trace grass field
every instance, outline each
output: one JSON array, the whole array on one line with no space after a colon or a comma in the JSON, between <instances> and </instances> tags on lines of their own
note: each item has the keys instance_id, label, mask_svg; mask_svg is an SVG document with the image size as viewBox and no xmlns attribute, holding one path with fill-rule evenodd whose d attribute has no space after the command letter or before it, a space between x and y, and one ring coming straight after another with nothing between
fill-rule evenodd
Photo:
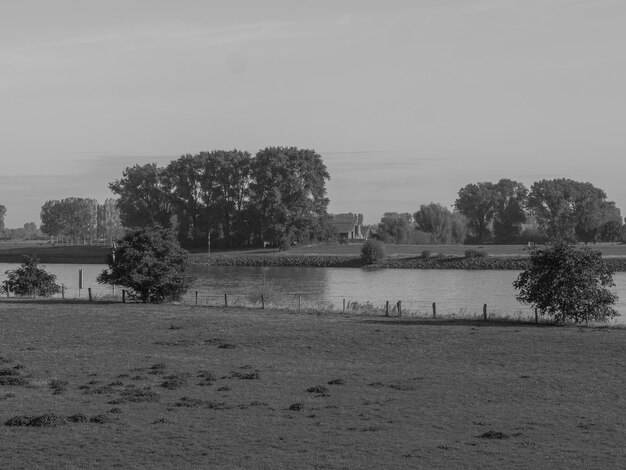
<instances>
[{"instance_id":1,"label":"grass field","mask_svg":"<svg viewBox=\"0 0 626 470\"><path fill-rule=\"evenodd\" d=\"M621 468L626 458L626 365L626 330L480 323L451 324L383 318L309 314L239 309L213 309L163 305L2 302L0 311L0 468L500 468Z\"/></svg>"}]
</instances>

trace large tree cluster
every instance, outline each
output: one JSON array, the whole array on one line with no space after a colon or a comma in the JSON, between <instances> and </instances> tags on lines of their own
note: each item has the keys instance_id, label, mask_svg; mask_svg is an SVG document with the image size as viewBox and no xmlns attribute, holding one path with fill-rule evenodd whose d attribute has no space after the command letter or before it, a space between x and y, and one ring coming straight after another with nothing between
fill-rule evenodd
<instances>
[{"instance_id":1,"label":"large tree cluster","mask_svg":"<svg viewBox=\"0 0 626 470\"><path fill-rule=\"evenodd\" d=\"M608 201L605 192L589 183L563 179L542 180L534 183L529 190L522 184L508 179L502 179L496 183L484 182L469 184L459 190L455 205L456 210L467 218L470 235L476 242L481 243L491 240L499 243L514 242L518 240L525 222L530 218L535 219L539 234L547 238L560 238L572 241L592 242L599 241L612 241L621 238L622 220L620 211L612 201Z\"/></svg>"},{"instance_id":2,"label":"large tree cluster","mask_svg":"<svg viewBox=\"0 0 626 470\"><path fill-rule=\"evenodd\" d=\"M206 245L209 240L212 246L226 247L251 246L266 244L296 243L328 236L326 182L330 177L320 155L313 150L279 147L269 147L259 151L253 158L248 152L236 150L226 151L219 150L182 156L165 167L159 167L155 164L137 165L125 169L121 178L111 183L109 188L119 197L118 204L123 225L131 228L144 227L155 223L176 230L180 242L187 246Z\"/></svg>"}]
</instances>

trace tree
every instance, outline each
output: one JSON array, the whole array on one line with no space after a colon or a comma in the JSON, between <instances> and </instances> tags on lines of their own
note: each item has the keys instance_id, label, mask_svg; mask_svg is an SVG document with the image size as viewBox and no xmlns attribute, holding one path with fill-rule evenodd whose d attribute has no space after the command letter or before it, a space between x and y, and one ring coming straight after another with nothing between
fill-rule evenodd
<instances>
[{"instance_id":1,"label":"tree","mask_svg":"<svg viewBox=\"0 0 626 470\"><path fill-rule=\"evenodd\" d=\"M42 206L40 215L42 223L40 227L41 231L51 236L65 235L73 237L87 237L96 235L97 225L97 212L98 204L95 199L70 197L59 200L49 200Z\"/></svg>"},{"instance_id":2,"label":"tree","mask_svg":"<svg viewBox=\"0 0 626 470\"><path fill-rule=\"evenodd\" d=\"M4 219L6 214L6 208L4 205L0 205L0 230L3 230L5 227L5 223Z\"/></svg>"},{"instance_id":3,"label":"tree","mask_svg":"<svg viewBox=\"0 0 626 470\"><path fill-rule=\"evenodd\" d=\"M515 241L519 236L521 232L521 226L526 220L526 213L525 209L528 195L528 189L521 183L506 179L501 179L495 186L495 207L493 228L496 242L501 243L509 243Z\"/></svg>"},{"instance_id":4,"label":"tree","mask_svg":"<svg viewBox=\"0 0 626 470\"><path fill-rule=\"evenodd\" d=\"M298 243L321 238L326 231L323 224L327 214L328 199L326 195L326 182L330 177L320 155L313 150L281 147L269 147L258 152L251 163L250 202L250 219L258 244L263 241L276 244L283 238Z\"/></svg>"},{"instance_id":5,"label":"tree","mask_svg":"<svg viewBox=\"0 0 626 470\"><path fill-rule=\"evenodd\" d=\"M440 204L431 202L427 205L421 205L419 210L414 215L417 230L429 236L428 243L437 244L451 244L462 243L466 236L466 218L457 212L452 212L446 207Z\"/></svg>"},{"instance_id":6,"label":"tree","mask_svg":"<svg viewBox=\"0 0 626 470\"><path fill-rule=\"evenodd\" d=\"M497 192L497 187L493 183L487 182L480 182L482 183L469 184L459 190L457 198L454 205L456 209L467 218L469 228L473 236L475 236L478 242L482 243L489 237L491 232L489 228L494 216L496 210Z\"/></svg>"},{"instance_id":7,"label":"tree","mask_svg":"<svg viewBox=\"0 0 626 470\"><path fill-rule=\"evenodd\" d=\"M384 245L380 241L376 240L368 240L361 246L361 261L366 265L377 264L381 262L385 259L386 255Z\"/></svg>"},{"instance_id":8,"label":"tree","mask_svg":"<svg viewBox=\"0 0 626 470\"><path fill-rule=\"evenodd\" d=\"M564 240L557 239L546 244L544 248L532 250L530 257L530 266L520 274L512 285L521 292L516 296L519 301L530 304L543 314L564 321L569 318L577 323L590 320L604 321L619 315L612 306L618 297L607 288L614 286L612 275L613 271L602 259L601 252L595 252L588 248L576 249Z\"/></svg>"},{"instance_id":9,"label":"tree","mask_svg":"<svg viewBox=\"0 0 626 470\"><path fill-rule=\"evenodd\" d=\"M203 199L207 207L207 230L211 231L213 237L217 236L224 246L230 247L247 244L250 240L247 206L249 199L250 174L252 159L248 152L235 150L229 151L217 151L201 153L205 170L201 186L203 190Z\"/></svg>"},{"instance_id":10,"label":"tree","mask_svg":"<svg viewBox=\"0 0 626 470\"><path fill-rule=\"evenodd\" d=\"M404 213L388 212L383 215L378 226L378 236L383 242L388 243L407 244L410 240L411 232L414 230L412 216L410 213Z\"/></svg>"},{"instance_id":11,"label":"tree","mask_svg":"<svg viewBox=\"0 0 626 470\"><path fill-rule=\"evenodd\" d=\"M60 292L61 288L56 282L56 276L46 271L38 266L39 261L36 256L24 256L24 261L20 267L14 270L9 270L5 272L8 277L4 289L8 287L9 291L21 296L34 296L38 295L47 297Z\"/></svg>"},{"instance_id":12,"label":"tree","mask_svg":"<svg viewBox=\"0 0 626 470\"><path fill-rule=\"evenodd\" d=\"M112 198L107 198L97 209L97 235L102 238L112 240L119 238L124 233L124 228L121 223L120 212L117 204L117 200Z\"/></svg>"},{"instance_id":13,"label":"tree","mask_svg":"<svg viewBox=\"0 0 626 470\"><path fill-rule=\"evenodd\" d=\"M179 233L178 238L181 243L188 245L200 240L206 243L207 235L207 208L203 201L203 189L202 184L205 178L205 168L202 155L184 155L169 164L163 173L163 178L167 180L174 211L176 213Z\"/></svg>"},{"instance_id":14,"label":"tree","mask_svg":"<svg viewBox=\"0 0 626 470\"><path fill-rule=\"evenodd\" d=\"M109 259L109 268L101 273L97 279L99 283L120 285L129 289L130 297L139 299L143 302L151 302L178 301L190 287L191 279L188 273L189 267L188 252L180 247L172 230L155 225L131 231L118 241L114 254Z\"/></svg>"},{"instance_id":15,"label":"tree","mask_svg":"<svg viewBox=\"0 0 626 470\"><path fill-rule=\"evenodd\" d=\"M554 179L537 181L532 185L528 200L528 206L536 216L539 225L549 237L583 241L585 242L596 241L600 235L602 225L621 216L614 203L606 200L605 192L589 183L578 182L568 179Z\"/></svg>"},{"instance_id":16,"label":"tree","mask_svg":"<svg viewBox=\"0 0 626 470\"><path fill-rule=\"evenodd\" d=\"M427 205L421 205L419 210L414 214L414 218L417 229L429 234L431 238L430 243L448 244L451 240L452 228L452 213L444 206L432 202Z\"/></svg>"},{"instance_id":17,"label":"tree","mask_svg":"<svg viewBox=\"0 0 626 470\"><path fill-rule=\"evenodd\" d=\"M170 181L165 173L165 169L159 168L153 163L141 166L137 165L127 168L123 171L122 178L109 184L110 191L119 196L117 204L123 226L130 228L144 227L158 224L164 227L171 227L174 213L171 194Z\"/></svg>"},{"instance_id":18,"label":"tree","mask_svg":"<svg viewBox=\"0 0 626 470\"><path fill-rule=\"evenodd\" d=\"M600 241L606 241L615 242L622 241L622 234L623 226L621 217L621 213L619 218L612 218L606 222L600 227L599 231Z\"/></svg>"}]
</instances>

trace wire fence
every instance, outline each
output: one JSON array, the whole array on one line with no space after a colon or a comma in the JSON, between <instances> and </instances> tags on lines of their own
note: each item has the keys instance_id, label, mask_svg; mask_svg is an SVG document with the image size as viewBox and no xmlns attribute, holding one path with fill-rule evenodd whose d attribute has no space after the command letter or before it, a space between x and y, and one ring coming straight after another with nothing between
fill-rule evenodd
<instances>
[{"instance_id":1,"label":"wire fence","mask_svg":"<svg viewBox=\"0 0 626 470\"><path fill-rule=\"evenodd\" d=\"M344 313L348 314L416 318L461 319L513 319L523 321L534 319L535 315L533 311L520 305L519 310L478 302L474 299L457 299L453 302L433 302L429 300L406 299L372 300L350 297L337 296L320 298L304 294L267 294L251 293L247 294L226 292L217 294L210 294L198 291L188 291L179 304L203 307L237 307L312 312ZM61 292L50 297L54 299L123 302L135 302L124 288L117 286L107 286L99 285L82 288L62 286ZM4 298L20 298L10 293L5 293Z\"/></svg>"},{"instance_id":2,"label":"wire fence","mask_svg":"<svg viewBox=\"0 0 626 470\"><path fill-rule=\"evenodd\" d=\"M324 297L323 299L297 294L278 296L274 295L267 297L262 294L229 294L209 295L196 292L191 296L187 294L183 303L200 306L219 307L236 307L284 309L294 311L338 312L351 314L405 317L409 318L468 319L513 319L524 321L535 319L535 312L522 306L518 310L482 303L477 303L475 299L470 299L452 302L434 302L426 300L407 299L379 300L374 301L347 297Z\"/></svg>"}]
</instances>

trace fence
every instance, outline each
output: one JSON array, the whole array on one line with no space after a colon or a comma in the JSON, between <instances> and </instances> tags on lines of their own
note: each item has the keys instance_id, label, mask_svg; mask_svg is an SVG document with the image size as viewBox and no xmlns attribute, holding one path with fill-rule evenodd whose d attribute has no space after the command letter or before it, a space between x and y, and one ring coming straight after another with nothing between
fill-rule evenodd
<instances>
[{"instance_id":1,"label":"fence","mask_svg":"<svg viewBox=\"0 0 626 470\"><path fill-rule=\"evenodd\" d=\"M454 302L411 299L376 300L358 299L347 297L334 297L314 298L308 295L298 294L249 294L233 293L207 294L206 292L190 291L185 295L180 303L184 305L211 307L237 307L267 309L279 309L291 311L341 313L356 315L387 316L392 317L446 319L480 319L484 320L505 319L524 321L533 320L538 321L536 312L521 307L517 310L478 302L474 299L458 299ZM89 287L70 287L63 285L60 293L56 294L51 298L71 300L71 299L97 301L132 302L125 289L119 286L98 285ZM5 298L9 298L13 295L5 290Z\"/></svg>"},{"instance_id":2,"label":"fence","mask_svg":"<svg viewBox=\"0 0 626 470\"><path fill-rule=\"evenodd\" d=\"M199 306L220 307L240 307L264 309L268 308L294 311L325 312L416 318L451 319L480 319L484 320L503 319L512 319L525 321L533 319L537 321L536 312L523 308L513 311L509 308L505 308L476 303L475 299L467 299L467 302L435 302L412 299L377 301L372 301L347 297L326 297L322 299L318 299L299 294L295 294L279 296L273 295L267 297L262 294L248 295L223 293L225 294L207 295L196 291L186 296L183 303Z\"/></svg>"}]
</instances>

